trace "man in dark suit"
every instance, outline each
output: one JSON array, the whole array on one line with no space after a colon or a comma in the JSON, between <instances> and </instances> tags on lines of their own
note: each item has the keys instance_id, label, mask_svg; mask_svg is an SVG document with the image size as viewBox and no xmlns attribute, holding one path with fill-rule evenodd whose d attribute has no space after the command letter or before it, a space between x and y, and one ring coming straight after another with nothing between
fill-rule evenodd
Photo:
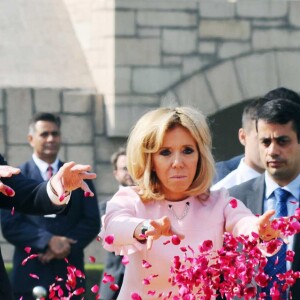
<instances>
[{"instance_id":1,"label":"man in dark suit","mask_svg":"<svg viewBox=\"0 0 300 300\"><path fill-rule=\"evenodd\" d=\"M80 188L84 190L86 194L93 196L93 193L83 179L95 179L96 173L86 173L91 170L89 165L77 165L73 162L67 163L61 168L57 174L52 177L51 181L41 183L27 178L20 174L20 169L9 167L4 159L0 154L0 208L10 210L11 213L19 211L25 213L37 214L58 213L63 211L70 198L69 192ZM1 252L0 250L0 299L7 300L14 300L12 289L6 272Z\"/></svg>"},{"instance_id":2,"label":"man in dark suit","mask_svg":"<svg viewBox=\"0 0 300 300\"><path fill-rule=\"evenodd\" d=\"M229 189L230 195L242 200L255 214L261 214L265 211L271 209L275 209L278 202L275 196L274 191L280 187L290 193L287 202L287 209L288 215L293 215L297 207L299 207L300 183L300 105L294 102L283 99L269 101L264 104L258 113L257 118L256 125L258 136L260 156L266 170L264 174L254 179L233 187ZM288 248L292 249L295 253L295 257L291 267L295 271L300 271L300 236L299 234L289 238ZM291 289L293 300L300 300L300 280L297 280L295 284ZM269 295L267 299L271 299Z\"/></svg>"},{"instance_id":3,"label":"man in dark suit","mask_svg":"<svg viewBox=\"0 0 300 300\"><path fill-rule=\"evenodd\" d=\"M84 249L96 236L100 229L100 222L97 198L95 196L88 200L84 200L84 193L78 189L72 193L72 204L68 209L67 214L55 215L55 214L40 216L26 215L18 212L12 215L9 211L1 211L1 218L2 231L5 238L15 246L13 261L12 284L16 299L30 300L35 298L32 294L33 288L38 285L48 290L51 284L59 285L64 292L64 296L68 295L66 284L68 272L67 265L75 266L77 270L84 272ZM60 117L49 113L40 113L35 115L31 121L29 128L28 140L33 149L33 155L31 159L20 166L22 174L28 178L37 180L41 182L48 179L62 167L63 163L57 157L61 142L60 129ZM31 253L38 254L38 258L29 260L25 265L21 265L28 255L24 250L25 247L31 247ZM85 287L85 278L77 278L76 288ZM91 190L95 192L92 184L89 180L88 184ZM72 299L81 299L82 295L72 297ZM29 276L30 273L36 275L39 279ZM58 282L55 278L60 278L63 280Z\"/></svg>"},{"instance_id":4,"label":"man in dark suit","mask_svg":"<svg viewBox=\"0 0 300 300\"><path fill-rule=\"evenodd\" d=\"M113 174L115 178L118 183L120 188L127 186L130 186L134 184L132 179L128 172L127 167L127 161L126 150L123 148L121 148L111 156L111 162L113 169ZM107 252L106 257L105 264L105 268L103 274L106 273L114 276L114 282L121 288L123 280L125 268L122 262L122 256L116 255L112 252ZM118 293L119 295L119 290L115 291L110 289L110 285L100 282L100 300L108 300L117 299ZM102 217L105 214L106 208L106 201L100 204L100 211Z\"/></svg>"}]
</instances>

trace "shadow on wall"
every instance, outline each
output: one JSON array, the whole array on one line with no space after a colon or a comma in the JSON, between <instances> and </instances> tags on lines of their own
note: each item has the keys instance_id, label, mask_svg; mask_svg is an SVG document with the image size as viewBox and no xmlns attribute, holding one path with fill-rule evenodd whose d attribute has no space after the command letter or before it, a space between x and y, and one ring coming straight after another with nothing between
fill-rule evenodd
<instances>
[{"instance_id":1,"label":"shadow on wall","mask_svg":"<svg viewBox=\"0 0 300 300\"><path fill-rule=\"evenodd\" d=\"M226 160L236 155L242 154L244 151L244 147L240 143L238 137L238 130L241 126L241 120L242 114L244 107L252 100L248 100L219 111L215 114L208 117L213 138L213 154L216 161Z\"/></svg>"}]
</instances>

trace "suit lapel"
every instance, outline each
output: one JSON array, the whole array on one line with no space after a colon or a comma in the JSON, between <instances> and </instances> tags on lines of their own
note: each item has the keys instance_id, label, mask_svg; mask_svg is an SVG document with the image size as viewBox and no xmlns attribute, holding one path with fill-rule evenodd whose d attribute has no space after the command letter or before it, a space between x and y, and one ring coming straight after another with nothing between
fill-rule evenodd
<instances>
[{"instance_id":1,"label":"suit lapel","mask_svg":"<svg viewBox=\"0 0 300 300\"><path fill-rule=\"evenodd\" d=\"M265 186L264 179L264 175L259 176L259 177L252 181L252 187L249 189L247 189L247 207L255 214L259 214L260 216L263 212L264 194Z\"/></svg>"},{"instance_id":2,"label":"suit lapel","mask_svg":"<svg viewBox=\"0 0 300 300\"><path fill-rule=\"evenodd\" d=\"M33 160L32 158L29 162L29 174L26 175L29 177L35 179L39 181L44 181L44 179L43 179L39 169Z\"/></svg>"}]
</instances>

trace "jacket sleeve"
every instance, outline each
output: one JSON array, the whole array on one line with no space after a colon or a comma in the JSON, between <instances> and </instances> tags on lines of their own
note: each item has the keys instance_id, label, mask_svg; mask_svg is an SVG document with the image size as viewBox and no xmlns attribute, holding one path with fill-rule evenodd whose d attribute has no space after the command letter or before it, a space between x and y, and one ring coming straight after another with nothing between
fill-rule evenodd
<instances>
[{"instance_id":1,"label":"jacket sleeve","mask_svg":"<svg viewBox=\"0 0 300 300\"><path fill-rule=\"evenodd\" d=\"M11 210L12 209L25 213L32 214L41 214L60 213L67 205L58 206L54 205L48 196L46 187L48 182L41 183L37 181L26 178L21 174L11 176L6 178L2 177L1 180L3 183L11 187L15 192L15 197L10 197L6 196L0 193L0 208ZM0 154L0 165L6 165L7 163Z\"/></svg>"}]
</instances>

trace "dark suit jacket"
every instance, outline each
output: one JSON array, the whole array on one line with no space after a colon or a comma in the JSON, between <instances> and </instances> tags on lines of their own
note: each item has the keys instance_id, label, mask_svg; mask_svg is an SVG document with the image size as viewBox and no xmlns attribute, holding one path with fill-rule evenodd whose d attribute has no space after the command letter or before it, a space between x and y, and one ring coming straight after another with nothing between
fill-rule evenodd
<instances>
[{"instance_id":1,"label":"dark suit jacket","mask_svg":"<svg viewBox=\"0 0 300 300\"><path fill-rule=\"evenodd\" d=\"M28 179L21 175L15 175L9 178L1 178L2 182L7 185L14 189L16 193L14 197L8 197L0 193L0 208L10 210L14 207L15 211L20 211L20 212L36 214L57 213L61 212L66 206L57 206L53 205L47 194L46 187L46 183L41 183L37 181ZM2 255L0 250L0 299L6 300L10 300L14 299L13 296L12 291L4 265ZM0 165L7 165L7 163L0 154Z\"/></svg>"},{"instance_id":2,"label":"dark suit jacket","mask_svg":"<svg viewBox=\"0 0 300 300\"><path fill-rule=\"evenodd\" d=\"M50 284L57 283L54 278L57 276L66 279L67 271L67 262L63 259L54 259L47 264L43 264L37 259L33 259L29 261L22 267L21 262L29 255L24 251L24 247L31 246L31 253L42 253L46 251L48 242L53 235L65 236L73 239L78 242L71 247L71 252L67 258L70 264L83 271L84 271L84 249L96 236L99 232L100 228L100 223L98 203L96 197L84 199L84 195L82 190L78 189L72 192L70 203L66 214L57 215L56 217L49 217L29 215L18 213L11 215L10 211L1 211L1 222L3 235L9 242L15 246L13 261L12 284L15 293L30 293L35 285L43 285L47 291ZM32 159L20 166L22 174L29 178L43 181L38 168ZM84 285L84 280L78 280L77 288ZM29 276L29 273L33 273L39 276L39 280ZM91 181L88 181L89 187L94 191ZM59 168L64 164L59 161ZM65 282L60 285L65 286Z\"/></svg>"},{"instance_id":3,"label":"dark suit jacket","mask_svg":"<svg viewBox=\"0 0 300 300\"><path fill-rule=\"evenodd\" d=\"M122 263L122 259L123 257L119 255L116 255L112 252L106 252L105 267L103 274L106 273L111 275L115 277L115 282L121 289L121 287L123 280L125 270L125 266ZM119 295L119 289L118 291L114 291L109 288L110 284L103 284L101 279L100 286L100 299L102 300L106 300L117 299L118 293ZM101 216L105 215L107 201L100 203L100 212Z\"/></svg>"},{"instance_id":4,"label":"dark suit jacket","mask_svg":"<svg viewBox=\"0 0 300 300\"><path fill-rule=\"evenodd\" d=\"M216 163L215 168L216 173L214 178L213 181L213 185L222 179L232 171L236 169L238 166L240 162L240 161L244 155L238 155L240 156L236 156L230 159L225 161L221 161Z\"/></svg>"},{"instance_id":5,"label":"dark suit jacket","mask_svg":"<svg viewBox=\"0 0 300 300\"><path fill-rule=\"evenodd\" d=\"M230 195L240 200L255 214L262 214L263 212L264 197L265 191L265 176L261 174L261 176L231 188L229 190ZM295 271L300 271L300 234L296 234L294 240L293 249L295 253L294 261L292 264L292 269ZM300 300L300 280L297 280L295 284L292 288L293 300Z\"/></svg>"}]
</instances>

